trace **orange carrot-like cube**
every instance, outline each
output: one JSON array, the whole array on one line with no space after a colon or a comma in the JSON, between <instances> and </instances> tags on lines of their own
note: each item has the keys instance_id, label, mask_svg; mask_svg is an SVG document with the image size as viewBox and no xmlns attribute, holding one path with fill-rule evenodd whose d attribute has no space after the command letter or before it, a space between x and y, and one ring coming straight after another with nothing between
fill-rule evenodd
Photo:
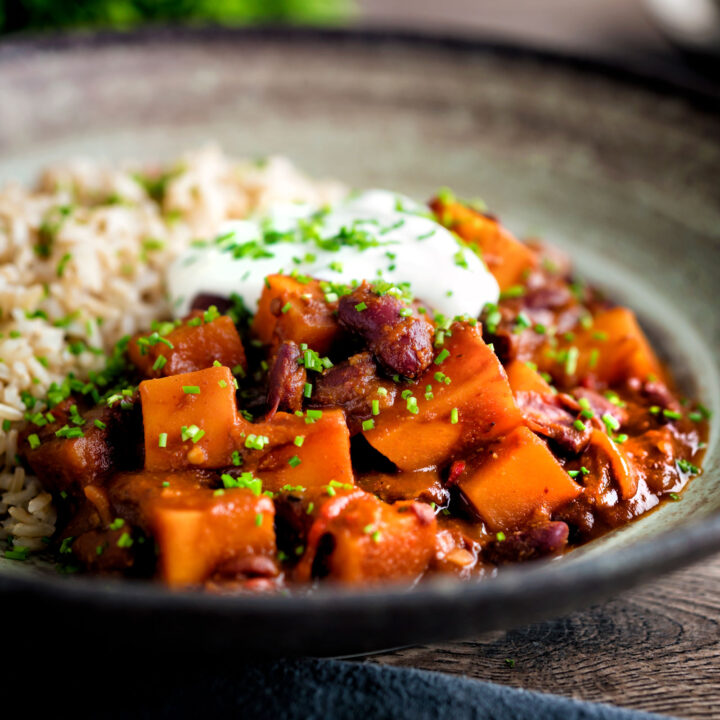
<instances>
[{"instance_id":1,"label":"orange carrot-like cube","mask_svg":"<svg viewBox=\"0 0 720 720\"><path fill-rule=\"evenodd\" d=\"M582 488L574 482L548 449L544 442L526 427L519 427L480 455L477 461L470 464L458 480L458 485L464 496L477 514L493 532L517 530L537 513L552 512L576 497L582 492Z\"/></svg>"},{"instance_id":2,"label":"orange carrot-like cube","mask_svg":"<svg viewBox=\"0 0 720 720\"><path fill-rule=\"evenodd\" d=\"M327 353L339 332L339 325L335 314L336 306L327 302L318 281L310 280L303 282L292 277L277 274L268 276L251 328L252 333L263 343L268 345L291 340L298 344L305 343L311 348L322 355Z\"/></svg>"},{"instance_id":3,"label":"orange carrot-like cube","mask_svg":"<svg viewBox=\"0 0 720 720\"><path fill-rule=\"evenodd\" d=\"M571 386L583 377L592 376L609 385L624 381L630 377L637 377L644 381L654 377L664 379L663 369L631 310L621 306L596 313L591 327L576 331L572 339L564 340L555 348L545 348L537 359L537 364L546 370L564 386Z\"/></svg>"},{"instance_id":4,"label":"orange carrot-like cube","mask_svg":"<svg viewBox=\"0 0 720 720\"><path fill-rule=\"evenodd\" d=\"M520 392L534 392L543 395L548 395L552 394L552 389L548 382L541 376L539 372L525 362L518 360L512 360L505 368L510 386L514 394Z\"/></svg>"},{"instance_id":5,"label":"orange carrot-like cube","mask_svg":"<svg viewBox=\"0 0 720 720\"><path fill-rule=\"evenodd\" d=\"M151 378L168 376L195 371L210 367L216 362L231 368L239 367L246 370L246 358L241 339L231 318L227 316L219 316L206 322L207 314L196 310L184 322L162 337L157 334L143 334L135 336L128 345L129 359L137 367L144 377Z\"/></svg>"},{"instance_id":6,"label":"orange carrot-like cube","mask_svg":"<svg viewBox=\"0 0 720 720\"><path fill-rule=\"evenodd\" d=\"M477 250L490 271L495 277L502 291L523 282L527 274L537 263L537 256L530 248L519 241L493 217L477 211L457 201L436 198L430 202L430 206L442 224L452 230L471 247Z\"/></svg>"},{"instance_id":7,"label":"orange carrot-like cube","mask_svg":"<svg viewBox=\"0 0 720 720\"><path fill-rule=\"evenodd\" d=\"M159 575L170 587L180 587L202 583L220 563L250 555L275 555L274 506L270 498L247 489L235 488L216 494L211 490L200 490L154 502L151 523L152 531L159 550Z\"/></svg>"},{"instance_id":8,"label":"orange carrot-like cube","mask_svg":"<svg viewBox=\"0 0 720 720\"><path fill-rule=\"evenodd\" d=\"M263 488L277 493L284 486L302 487L308 490L316 490L331 483L345 485L354 485L354 478L351 461L349 432L342 410L325 410L316 422L307 425L303 418L284 413L277 413L270 422L251 426L254 432L259 431L268 437L271 445L277 445L258 463L257 474L263 479Z\"/></svg>"},{"instance_id":9,"label":"orange carrot-like cube","mask_svg":"<svg viewBox=\"0 0 720 720\"><path fill-rule=\"evenodd\" d=\"M356 584L373 582L389 578L411 580L416 578L426 570L435 552L436 520L430 506L423 503L401 502L389 505L370 494L357 490L347 495L336 497L325 503L308 533L308 548L297 569L297 579L309 580L313 566L319 561L329 578L343 583ZM318 558L318 553L327 552L327 547L331 548L326 557ZM329 536L333 541L325 546L322 540Z\"/></svg>"},{"instance_id":10,"label":"orange carrot-like cube","mask_svg":"<svg viewBox=\"0 0 720 720\"><path fill-rule=\"evenodd\" d=\"M395 404L374 418L374 427L364 432L369 443L402 470L412 470L443 463L471 448L503 435L523 422L521 413L515 404L506 374L494 352L484 343L479 326L473 327L464 323L455 323L433 364L411 389L413 398L397 399Z\"/></svg>"},{"instance_id":11,"label":"orange carrot-like cube","mask_svg":"<svg viewBox=\"0 0 720 720\"><path fill-rule=\"evenodd\" d=\"M235 446L230 430L238 423L234 379L228 367L211 367L200 371L145 381L139 386L143 415L145 446L145 469L150 470L184 469L190 466L212 468L229 464L229 458Z\"/></svg>"}]
</instances>

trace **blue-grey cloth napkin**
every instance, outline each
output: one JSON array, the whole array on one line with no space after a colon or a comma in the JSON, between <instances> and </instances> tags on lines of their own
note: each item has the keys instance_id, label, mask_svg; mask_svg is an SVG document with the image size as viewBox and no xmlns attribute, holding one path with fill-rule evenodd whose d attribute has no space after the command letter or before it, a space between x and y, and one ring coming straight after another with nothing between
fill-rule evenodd
<instances>
[{"instance_id":1,"label":"blue-grey cloth napkin","mask_svg":"<svg viewBox=\"0 0 720 720\"><path fill-rule=\"evenodd\" d=\"M303 659L248 663L199 655L193 658L144 661L140 652L137 657L88 657L86 663L65 668L61 678L55 671L44 672L40 683L35 675L33 692L23 695L23 706L37 708L49 702L58 717L106 719L242 718L280 720L424 720L448 718L458 720L669 720L659 716L512 688L446 674L339 660ZM23 691L14 683L5 685L10 678L4 674L5 696Z\"/></svg>"}]
</instances>

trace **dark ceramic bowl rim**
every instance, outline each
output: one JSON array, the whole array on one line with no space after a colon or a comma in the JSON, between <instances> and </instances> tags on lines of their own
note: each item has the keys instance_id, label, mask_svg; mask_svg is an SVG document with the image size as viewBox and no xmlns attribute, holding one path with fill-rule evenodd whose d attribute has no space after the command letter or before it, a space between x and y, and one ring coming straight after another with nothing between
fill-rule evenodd
<instances>
[{"instance_id":1,"label":"dark ceramic bowl rim","mask_svg":"<svg viewBox=\"0 0 720 720\"><path fill-rule=\"evenodd\" d=\"M0 572L0 594L33 597L51 594L54 602L83 606L99 605L119 611L145 610L176 614L194 613L222 617L259 614L283 616L319 615L331 611L350 611L361 602L391 610L481 606L484 600L528 605L527 619L533 618L532 599L550 591L561 595L597 587L599 600L638 582L679 568L720 550L720 513L706 519L605 554L568 563L542 562L501 571L496 577L477 583L449 580L432 581L411 591L391 585L362 592L334 587L322 589L308 595L286 596L220 596L188 591L170 591L149 581L110 580L82 577L62 578L44 574L27 575ZM411 32L277 27L245 28L211 27L154 27L128 32L79 32L60 35L18 36L0 41L0 63L15 60L35 52L101 48L106 45L157 42L262 41L266 40L326 43L391 43L449 51L532 59L547 64L560 65L675 97L680 97L717 115L718 96L658 75L650 64L621 67L616 63L509 44L492 38L466 39Z\"/></svg>"}]
</instances>

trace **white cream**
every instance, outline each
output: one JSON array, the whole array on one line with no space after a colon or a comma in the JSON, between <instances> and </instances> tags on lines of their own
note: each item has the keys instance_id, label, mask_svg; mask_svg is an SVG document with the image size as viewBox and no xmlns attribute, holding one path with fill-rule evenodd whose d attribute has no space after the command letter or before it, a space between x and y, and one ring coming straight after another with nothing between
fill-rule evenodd
<instances>
[{"instance_id":1,"label":"white cream","mask_svg":"<svg viewBox=\"0 0 720 720\"><path fill-rule=\"evenodd\" d=\"M349 284L353 281L384 279L395 284L408 283L414 296L445 316L468 315L477 317L486 303L497 302L499 295L497 282L474 251L461 248L454 235L430 218L425 207L404 196L381 190L370 190L348 198L328 211L315 214L313 208L300 204L275 206L265 219L226 222L220 229L218 239L200 247L193 247L171 265L167 278L170 297L177 318L187 314L194 297L202 292L225 296L235 293L241 296L249 309L254 308L261 294L266 276L274 273L294 271L334 283ZM339 239L339 250L322 249L300 226L312 222L322 240L337 238L344 231L356 231L375 246L359 246ZM268 230L289 234L290 241L271 242ZM233 254L232 248L250 242L253 252ZM258 251L270 257L253 257Z\"/></svg>"}]
</instances>

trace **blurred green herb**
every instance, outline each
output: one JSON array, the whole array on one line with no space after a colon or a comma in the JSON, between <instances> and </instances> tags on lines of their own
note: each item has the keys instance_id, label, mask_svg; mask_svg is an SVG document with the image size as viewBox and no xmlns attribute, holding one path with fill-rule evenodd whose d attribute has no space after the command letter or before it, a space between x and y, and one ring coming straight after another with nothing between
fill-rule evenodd
<instances>
[{"instance_id":1,"label":"blurred green herb","mask_svg":"<svg viewBox=\"0 0 720 720\"><path fill-rule=\"evenodd\" d=\"M354 0L82 0L0 0L0 32L12 32L24 30L42 30L62 28L129 28L142 23L218 23L232 25L279 22L329 24L341 22L350 16Z\"/></svg>"}]
</instances>

